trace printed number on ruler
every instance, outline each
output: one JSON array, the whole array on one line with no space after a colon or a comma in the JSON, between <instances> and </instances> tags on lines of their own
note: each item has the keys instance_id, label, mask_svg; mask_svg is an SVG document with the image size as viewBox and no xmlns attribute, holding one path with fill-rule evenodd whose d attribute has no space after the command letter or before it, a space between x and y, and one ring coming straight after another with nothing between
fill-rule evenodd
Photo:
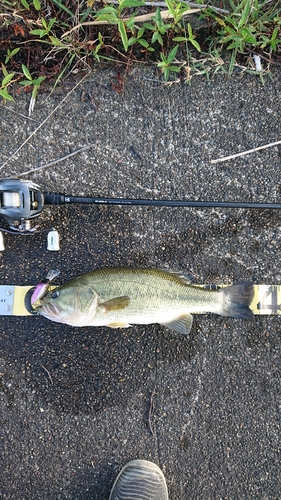
<instances>
[{"instance_id":1,"label":"printed number on ruler","mask_svg":"<svg viewBox=\"0 0 281 500\"><path fill-rule=\"evenodd\" d=\"M281 285L254 285L254 297L250 307L253 310L254 314L260 315L264 315L273 314L271 315L281 314Z\"/></svg>"}]
</instances>

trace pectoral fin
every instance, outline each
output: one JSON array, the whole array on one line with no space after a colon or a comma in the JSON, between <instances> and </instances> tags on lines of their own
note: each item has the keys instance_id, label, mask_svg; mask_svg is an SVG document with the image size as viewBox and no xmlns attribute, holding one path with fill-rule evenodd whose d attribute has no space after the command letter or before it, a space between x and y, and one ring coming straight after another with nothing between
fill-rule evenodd
<instances>
[{"instance_id":1,"label":"pectoral fin","mask_svg":"<svg viewBox=\"0 0 281 500\"><path fill-rule=\"evenodd\" d=\"M188 313L170 322L166 323L160 323L164 326L165 326L178 333L186 335L190 332L192 325L193 319L192 315Z\"/></svg>"},{"instance_id":2,"label":"pectoral fin","mask_svg":"<svg viewBox=\"0 0 281 500\"><path fill-rule=\"evenodd\" d=\"M103 302L101 302L98 306L101 311L106 314L107 313L111 311L116 311L124 309L128 306L130 302L130 298L127 296L119 296L121 297L116 297L107 301Z\"/></svg>"}]
</instances>

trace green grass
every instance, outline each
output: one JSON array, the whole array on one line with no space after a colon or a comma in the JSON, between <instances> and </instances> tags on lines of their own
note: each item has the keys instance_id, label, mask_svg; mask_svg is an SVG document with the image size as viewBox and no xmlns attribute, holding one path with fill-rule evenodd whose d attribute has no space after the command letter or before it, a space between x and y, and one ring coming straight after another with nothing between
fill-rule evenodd
<instances>
[{"instance_id":1,"label":"green grass","mask_svg":"<svg viewBox=\"0 0 281 500\"><path fill-rule=\"evenodd\" d=\"M266 0L229 0L223 4L223 9L204 5L201 0L194 0L192 5L178 0L166 0L162 2L163 6L154 6L141 0L119 0L114 3L102 3L92 0L2 0L0 8L0 54L1 72L0 95L4 101L14 100L14 95L22 89L32 92L31 112L40 88L48 80L55 85L70 72L76 73L91 69L104 60L123 66L125 74L134 62L156 65L165 82L172 83L182 80L189 82L197 75L205 75L208 79L214 72L223 71L231 75L236 69L258 75L263 81L266 74L271 76L271 68L276 64L281 65L281 2ZM123 91L122 81L116 90Z\"/></svg>"}]
</instances>

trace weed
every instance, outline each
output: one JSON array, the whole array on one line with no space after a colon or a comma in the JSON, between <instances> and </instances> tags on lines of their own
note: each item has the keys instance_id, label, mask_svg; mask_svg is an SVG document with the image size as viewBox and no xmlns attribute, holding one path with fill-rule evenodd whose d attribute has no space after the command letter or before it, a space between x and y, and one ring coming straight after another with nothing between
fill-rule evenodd
<instances>
[{"instance_id":1,"label":"weed","mask_svg":"<svg viewBox=\"0 0 281 500\"><path fill-rule=\"evenodd\" d=\"M3 63L2 65L2 70L3 78L1 82L0 92L0 96L4 99L3 100L5 104L7 100L13 101L14 100L12 96L10 95L8 87L10 86L13 81L13 80L15 73L13 72L9 73L7 69Z\"/></svg>"},{"instance_id":2,"label":"weed","mask_svg":"<svg viewBox=\"0 0 281 500\"><path fill-rule=\"evenodd\" d=\"M162 19L161 14L159 7L158 7L151 21L153 22L149 23L144 23L144 28L148 30L153 32L152 38L151 40L151 44L153 44L157 41L162 47L163 45L163 35L167 33L167 31L171 28L172 24L165 24L164 20Z\"/></svg>"},{"instance_id":3,"label":"weed","mask_svg":"<svg viewBox=\"0 0 281 500\"><path fill-rule=\"evenodd\" d=\"M14 84L19 84L31 93L30 113L33 108L38 91L46 79L55 81L55 85L70 71L77 72L84 68L91 69L93 65L105 59L125 63L128 69L129 62L140 61L156 65L162 72L164 80L171 79L178 82L176 77L182 68L185 81L190 82L194 76L204 75L208 78L214 73L221 71L232 74L235 67L259 76L263 81L266 74L271 76L270 67L274 64L281 64L281 3L273 0L228 0L230 7L229 11L201 4L203 0L197 0L192 4L179 0L165 0L161 8L143 0L109 0L104 4L100 4L98 0L79 1L71 0L2 0L0 16L0 69L1 73L0 95L4 101L13 100L11 90ZM200 28L194 28L191 21L186 23L186 17L193 13L199 13ZM225 50L231 57L225 57Z\"/></svg>"},{"instance_id":4,"label":"weed","mask_svg":"<svg viewBox=\"0 0 281 500\"><path fill-rule=\"evenodd\" d=\"M187 26L188 30L188 36L180 37L175 37L174 36L173 41L180 42L188 42L192 44L198 52L201 52L201 48L199 44L196 40L191 27L190 23L189 22Z\"/></svg>"},{"instance_id":5,"label":"weed","mask_svg":"<svg viewBox=\"0 0 281 500\"><path fill-rule=\"evenodd\" d=\"M161 70L164 75L164 79L167 81L170 74L170 72L176 72L176 73L180 72L180 67L175 65L176 64L171 64L175 61L176 55L179 47L177 44L170 52L166 57L162 52L160 53L161 61L157 65Z\"/></svg>"},{"instance_id":6,"label":"weed","mask_svg":"<svg viewBox=\"0 0 281 500\"><path fill-rule=\"evenodd\" d=\"M263 0L260 4L259 0L242 0L236 7L231 0L230 1L233 11L228 15L221 17L209 10L209 15L217 22L219 27L217 31L217 43L231 52L231 56L229 68L229 74L233 72L234 66L237 61L237 56L250 53L256 50L263 50L272 53L273 51L280 52L281 46L281 41L278 37L281 33L281 7L275 2L268 2L268 0Z\"/></svg>"},{"instance_id":7,"label":"weed","mask_svg":"<svg viewBox=\"0 0 281 500\"><path fill-rule=\"evenodd\" d=\"M26 78L26 80L20 81L19 84L25 87L31 87L32 89L32 96L30 101L29 110L29 115L31 114L34 108L37 95L39 89L41 84L45 79L46 78L45 76L41 76L34 78L31 75L27 67L23 64L22 65L22 71L24 75Z\"/></svg>"}]
</instances>

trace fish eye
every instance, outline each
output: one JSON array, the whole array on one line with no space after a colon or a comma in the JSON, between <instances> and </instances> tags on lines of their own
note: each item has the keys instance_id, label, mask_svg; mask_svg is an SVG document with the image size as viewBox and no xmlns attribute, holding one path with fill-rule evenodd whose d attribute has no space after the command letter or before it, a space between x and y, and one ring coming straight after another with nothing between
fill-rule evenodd
<instances>
[{"instance_id":1,"label":"fish eye","mask_svg":"<svg viewBox=\"0 0 281 500\"><path fill-rule=\"evenodd\" d=\"M52 292L51 296L54 300L55 299L59 297L59 292L58 291L53 291L55 292Z\"/></svg>"}]
</instances>

